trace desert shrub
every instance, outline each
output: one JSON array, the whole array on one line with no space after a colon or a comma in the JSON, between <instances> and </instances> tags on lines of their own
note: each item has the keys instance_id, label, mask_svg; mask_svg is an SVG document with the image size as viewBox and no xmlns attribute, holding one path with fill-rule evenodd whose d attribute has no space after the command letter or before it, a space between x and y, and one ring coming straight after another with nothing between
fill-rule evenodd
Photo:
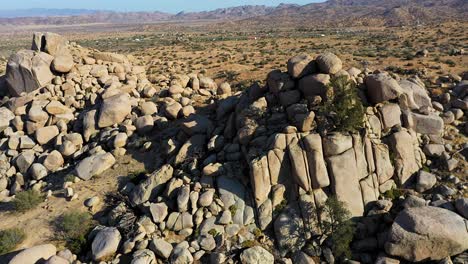
<instances>
[{"instance_id":1,"label":"desert shrub","mask_svg":"<svg viewBox=\"0 0 468 264\"><path fill-rule=\"evenodd\" d=\"M43 196L38 192L34 190L29 190L18 193L13 201L13 204L16 211L21 212L25 212L38 206L43 200Z\"/></svg>"},{"instance_id":2,"label":"desert shrub","mask_svg":"<svg viewBox=\"0 0 468 264\"><path fill-rule=\"evenodd\" d=\"M335 130L341 132L355 132L363 127L364 107L361 100L358 95L358 91L355 84L348 80L346 76L339 76L331 79L327 92L327 96L328 100L320 107L319 111L322 116L327 116L331 119L328 123L332 130Z\"/></svg>"},{"instance_id":3,"label":"desert shrub","mask_svg":"<svg viewBox=\"0 0 468 264\"><path fill-rule=\"evenodd\" d=\"M72 252L76 253L80 253L86 244L87 241L86 236L89 232L91 228L92 224L92 220L90 215L85 212L80 212L74 211L63 214L57 221L56 225L59 236L58 238L65 241L67 246Z\"/></svg>"},{"instance_id":4,"label":"desert shrub","mask_svg":"<svg viewBox=\"0 0 468 264\"><path fill-rule=\"evenodd\" d=\"M10 252L15 249L17 245L21 243L26 237L25 233L21 230L16 228L11 228L13 229L1 230L0 233L0 255L2 255Z\"/></svg>"},{"instance_id":5,"label":"desert shrub","mask_svg":"<svg viewBox=\"0 0 468 264\"><path fill-rule=\"evenodd\" d=\"M386 191L383 195L383 197L388 199L393 200L397 199L403 195L404 195L404 192L402 190L393 188L393 189Z\"/></svg>"},{"instance_id":6,"label":"desert shrub","mask_svg":"<svg viewBox=\"0 0 468 264\"><path fill-rule=\"evenodd\" d=\"M324 206L319 209L326 217L320 221L320 227L323 234L327 236L330 240L332 245L332 251L336 257L348 258L351 256L350 245L353 239L355 231L355 226L351 219L351 214L346 208L344 203L340 201L335 197L329 197Z\"/></svg>"}]
</instances>

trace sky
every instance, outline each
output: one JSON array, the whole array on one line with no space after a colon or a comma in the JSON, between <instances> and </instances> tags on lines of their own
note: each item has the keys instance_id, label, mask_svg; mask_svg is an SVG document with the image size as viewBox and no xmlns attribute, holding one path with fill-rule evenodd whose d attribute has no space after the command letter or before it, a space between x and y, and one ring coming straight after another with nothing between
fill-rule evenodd
<instances>
[{"instance_id":1,"label":"sky","mask_svg":"<svg viewBox=\"0 0 468 264\"><path fill-rule=\"evenodd\" d=\"M320 2L320 0L232 0L16 0L12 1L0 0L2 3L0 9L5 10L39 8L51 8L92 9L105 10L126 11L160 11L174 13L182 11L199 11L210 10L218 8L229 7L244 5L262 5L275 6L281 3L292 3L304 5L313 2Z\"/></svg>"}]
</instances>

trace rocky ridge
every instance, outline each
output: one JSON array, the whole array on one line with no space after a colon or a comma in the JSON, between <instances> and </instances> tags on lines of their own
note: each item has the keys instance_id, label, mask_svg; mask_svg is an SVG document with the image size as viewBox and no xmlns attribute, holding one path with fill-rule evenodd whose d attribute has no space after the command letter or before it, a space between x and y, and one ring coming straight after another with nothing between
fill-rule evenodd
<instances>
[{"instance_id":1,"label":"rocky ridge","mask_svg":"<svg viewBox=\"0 0 468 264\"><path fill-rule=\"evenodd\" d=\"M47 193L49 175L68 170L85 182L101 174L116 163L116 157L125 155L128 148L146 149L153 145L160 150L162 163L157 170L125 185L120 193L127 197L109 211L106 222L89 233L90 253L75 257L67 250L58 252L53 245L41 245L48 250L26 249L12 259L10 263L21 263L24 258L73 263L110 260L117 262L124 256L131 256L133 263L190 263L194 261L255 263L294 262L314 263L312 257L333 263L328 244L318 238L322 232L317 224L327 218L317 210L332 196L345 203L352 216L359 219L353 245L353 259L361 262L438 260L457 255L468 249L466 198L462 198L467 184L453 175L445 176L442 172L466 172L464 156L459 154L466 150L466 144L444 144L459 135L455 127L464 127L466 135L467 80L461 80L447 93L431 99L419 77L404 79L386 72L343 68L343 62L331 52L314 57L299 54L288 61L287 72L276 70L268 74L265 87L257 84L244 91L233 93L228 83L219 84L200 74L175 74L148 81L145 67L140 65L130 56L85 49L53 33L35 33L31 50L20 51L8 60L5 86L12 98L4 97L0 109L0 197L7 202L17 193L28 188ZM337 75L355 84L359 97L366 106L362 119L363 129L350 133L322 126L330 117L321 115L319 106L329 99L329 86ZM393 200L384 197L396 189L409 190L405 198ZM248 246L248 241L265 240L264 245ZM77 198L71 187L67 187L68 199ZM439 226L437 230L428 230L427 226ZM442 245L435 251L431 249L434 244ZM452 181L451 187L442 182Z\"/></svg>"}]
</instances>

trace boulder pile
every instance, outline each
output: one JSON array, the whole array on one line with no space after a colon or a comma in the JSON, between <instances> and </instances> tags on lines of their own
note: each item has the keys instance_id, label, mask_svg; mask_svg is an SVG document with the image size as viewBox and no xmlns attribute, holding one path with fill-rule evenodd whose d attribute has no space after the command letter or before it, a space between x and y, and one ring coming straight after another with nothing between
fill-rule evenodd
<instances>
[{"instance_id":1,"label":"boulder pile","mask_svg":"<svg viewBox=\"0 0 468 264\"><path fill-rule=\"evenodd\" d=\"M452 187L439 183L441 176L427 169L437 161L446 172L458 172L465 161L455 154L467 148L466 144L451 146L443 141L454 139L454 125L463 126L468 105L468 80L462 80L449 92L432 99L419 77L404 79L386 72L351 68L344 71L342 61L333 53L324 53L314 58L308 55L297 55L287 62L287 73L277 69L268 74L265 85L255 84L244 91L233 92L228 83L219 84L202 74L173 74L147 80L145 67L139 65L133 57L86 49L53 33L35 33L31 50L19 52L11 57L7 65L6 88L12 97L2 99L0 108L0 199L8 201L17 193L25 189L47 190L50 175L66 170L86 181L108 170L131 148L144 149L155 143L164 161L157 169L134 182L128 182L120 192L127 197L109 211L106 222L95 228L88 237L90 253L77 257L81 261L100 261L131 256L132 263L190 263L197 261L212 263L272 263L276 260L286 263L312 263L318 258L331 263L333 259L328 245L315 238L322 233L317 224L324 219L319 210L331 196L336 197L360 223L353 244L354 259L364 263L389 263L399 258L409 261L438 260L458 254L468 249L468 234L466 228L467 198L451 202L466 190L466 183L451 175ZM319 111L321 105L328 100L330 87L338 76L353 84L365 108L361 120L362 128L353 132L320 127L329 118ZM412 195L404 200L405 209L393 220L392 201L386 196L396 189L411 189ZM47 255L49 263L79 263L76 256L64 258L62 252ZM141 137L156 140L141 143ZM444 245L435 250L431 248L436 244ZM313 251L309 245L318 245Z\"/></svg>"}]
</instances>

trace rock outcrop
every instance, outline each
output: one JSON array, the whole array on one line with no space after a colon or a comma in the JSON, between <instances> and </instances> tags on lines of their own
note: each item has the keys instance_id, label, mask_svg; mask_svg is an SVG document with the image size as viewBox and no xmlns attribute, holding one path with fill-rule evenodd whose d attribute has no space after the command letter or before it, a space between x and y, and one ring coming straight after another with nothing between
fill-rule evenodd
<instances>
[{"instance_id":1,"label":"rock outcrop","mask_svg":"<svg viewBox=\"0 0 468 264\"><path fill-rule=\"evenodd\" d=\"M148 158L156 169L125 181L116 202L110 208L103 227L96 227L87 238L92 250L80 257L85 261L121 261L122 255L136 263L150 263L161 260L176 263L209 262L224 263L236 258L245 263L272 263L281 257L285 261L312 262L316 257L333 264L334 257L321 224L329 220L322 209L330 197L337 198L358 224L352 247L361 263L393 261L392 255L409 261L438 260L460 253L467 248L465 219L441 207L454 211L466 217L466 201L451 202L465 187L455 175L443 178L454 186L443 184L438 170L427 171L430 165L442 164L447 171L459 172L459 154L444 142L448 122L462 123L466 86L454 88L441 107L428 94L419 78L404 79L385 72L343 68L344 63L334 54L328 53L317 56L299 55L288 60L287 73L277 69L268 74L265 86L255 84L243 91L235 92L228 83L219 84L202 74L167 74L149 81L143 65L130 56L85 49L54 34L36 33L32 51L21 51L10 59L7 80L12 98L6 98L0 108L0 200L11 200L14 194L27 189L50 191L49 176L66 172L86 181L116 168L128 151L137 156L154 154ZM341 129L332 122L339 117L335 111L321 112L323 104L334 100L333 87L341 75L365 106L361 114L350 117L360 124L352 129ZM74 257L55 251L47 256L49 262L69 261ZM68 181L61 192L68 199L77 199ZM87 199L85 204L91 211L100 199ZM394 215L401 208L405 208L392 224ZM266 247L254 246L253 241L262 241Z\"/></svg>"}]
</instances>

